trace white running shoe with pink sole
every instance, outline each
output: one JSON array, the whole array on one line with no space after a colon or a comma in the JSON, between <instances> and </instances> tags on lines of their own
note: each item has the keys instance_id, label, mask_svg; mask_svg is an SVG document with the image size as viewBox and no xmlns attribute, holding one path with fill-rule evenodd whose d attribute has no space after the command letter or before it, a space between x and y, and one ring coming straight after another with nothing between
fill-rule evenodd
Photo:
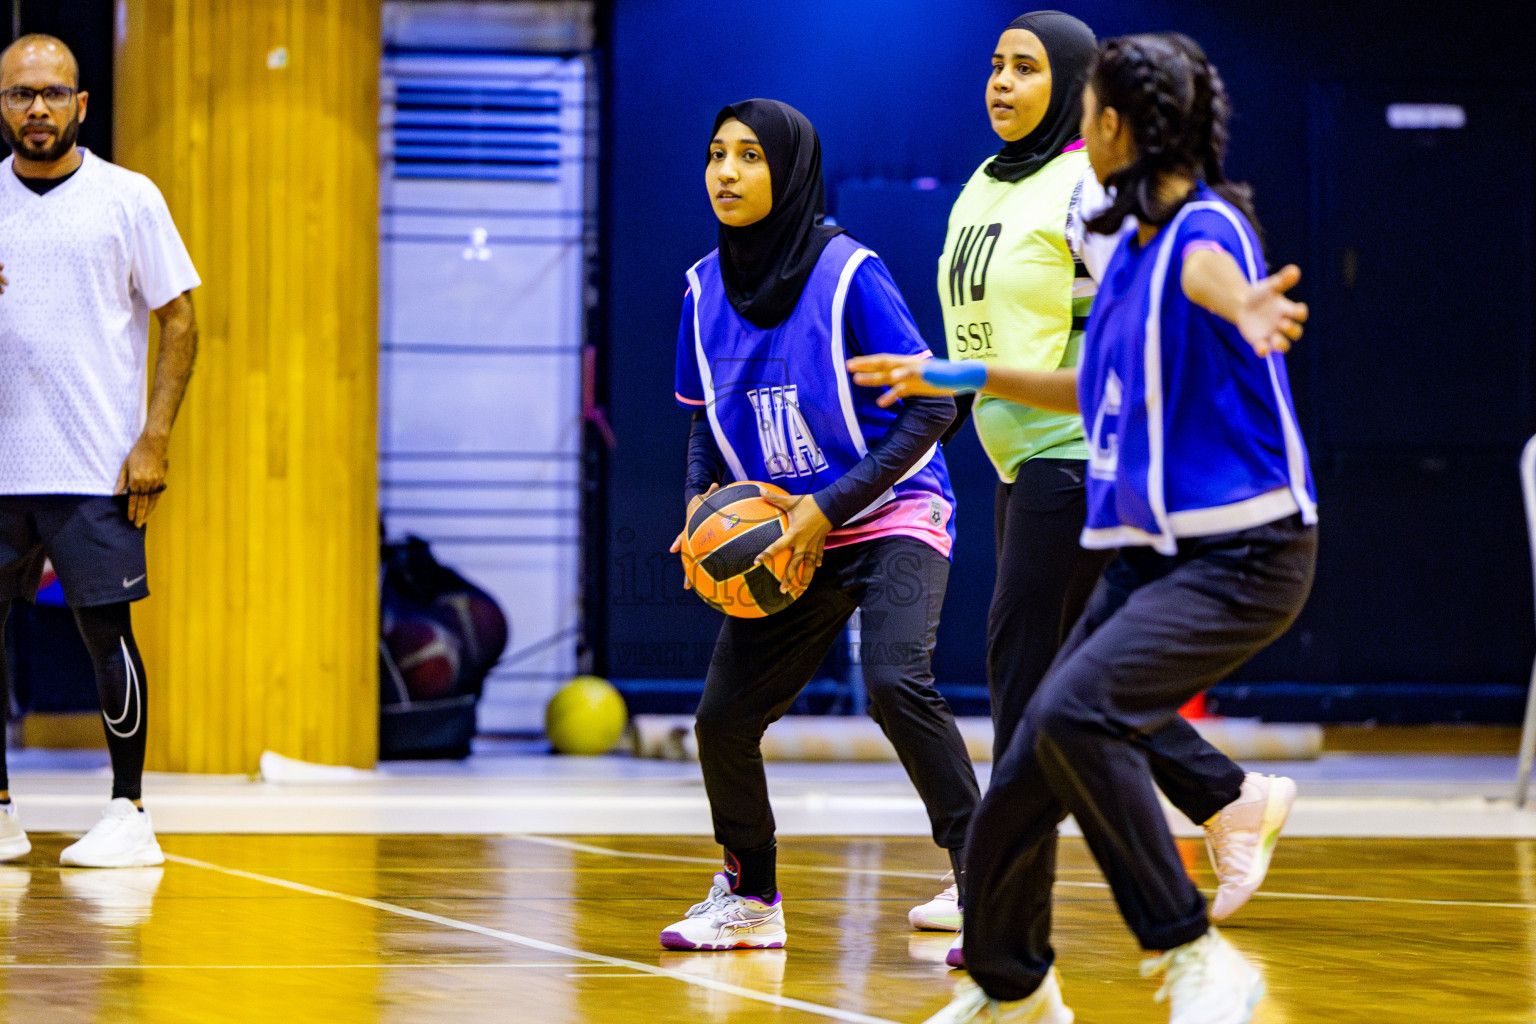
<instances>
[{"instance_id":1,"label":"white running shoe with pink sole","mask_svg":"<svg viewBox=\"0 0 1536 1024\"><path fill-rule=\"evenodd\" d=\"M1242 908L1263 883L1277 842L1297 793L1295 781L1285 777L1247 773L1238 798L1205 823L1206 844L1218 882L1218 889L1210 911L1212 921L1225 921Z\"/></svg>"},{"instance_id":2,"label":"white running shoe with pink sole","mask_svg":"<svg viewBox=\"0 0 1536 1024\"><path fill-rule=\"evenodd\" d=\"M909 923L912 929L954 932L961 930L962 912L959 904L958 885L952 884L928 902L909 910Z\"/></svg>"}]
</instances>

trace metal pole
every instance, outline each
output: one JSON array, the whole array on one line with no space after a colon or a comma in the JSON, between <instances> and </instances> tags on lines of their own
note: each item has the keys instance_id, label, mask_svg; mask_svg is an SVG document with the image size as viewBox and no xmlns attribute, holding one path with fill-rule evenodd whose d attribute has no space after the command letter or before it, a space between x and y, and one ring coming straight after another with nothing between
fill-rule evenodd
<instances>
[{"instance_id":1,"label":"metal pole","mask_svg":"<svg viewBox=\"0 0 1536 1024\"><path fill-rule=\"evenodd\" d=\"M11 9L11 37L13 41L21 36L22 8L22 0L12 0Z\"/></svg>"},{"instance_id":2,"label":"metal pole","mask_svg":"<svg viewBox=\"0 0 1536 1024\"><path fill-rule=\"evenodd\" d=\"M1533 667L1521 740L1515 798L1516 807L1524 807L1533 761L1536 756L1536 665ZM1521 457L1521 476L1533 565L1533 584L1536 584L1536 435L1527 442Z\"/></svg>"}]
</instances>

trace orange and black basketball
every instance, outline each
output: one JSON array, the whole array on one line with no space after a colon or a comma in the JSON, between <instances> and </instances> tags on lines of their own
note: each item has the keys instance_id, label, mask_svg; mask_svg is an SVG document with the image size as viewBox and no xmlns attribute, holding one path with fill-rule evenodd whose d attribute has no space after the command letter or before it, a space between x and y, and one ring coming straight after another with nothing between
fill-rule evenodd
<instances>
[{"instance_id":1,"label":"orange and black basketball","mask_svg":"<svg viewBox=\"0 0 1536 1024\"><path fill-rule=\"evenodd\" d=\"M685 572L695 592L709 605L732 616L751 618L767 616L788 606L801 594L809 580L809 572L794 572L790 593L780 593L780 584L791 567L791 551L784 550L762 565L753 565L754 558L782 535L788 523L785 514L761 498L764 492L787 496L787 492L770 484L747 481L728 485L703 499L688 519L681 553Z\"/></svg>"}]
</instances>

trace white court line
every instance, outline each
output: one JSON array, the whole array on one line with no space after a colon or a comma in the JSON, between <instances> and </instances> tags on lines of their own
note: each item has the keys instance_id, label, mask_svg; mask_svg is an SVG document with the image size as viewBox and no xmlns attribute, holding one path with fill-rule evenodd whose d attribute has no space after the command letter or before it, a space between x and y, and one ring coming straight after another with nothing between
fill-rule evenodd
<instances>
[{"instance_id":1,"label":"white court line","mask_svg":"<svg viewBox=\"0 0 1536 1024\"><path fill-rule=\"evenodd\" d=\"M543 962L461 963L405 963L385 962L342 964L145 964L141 963L69 964L6 963L5 970L81 970L104 971L127 970L309 970L428 969L442 971L501 969L557 969L568 970L581 965L547 961ZM593 964L592 968L607 967L603 964ZM573 975L568 976L609 976L605 975Z\"/></svg>"},{"instance_id":2,"label":"white court line","mask_svg":"<svg viewBox=\"0 0 1536 1024\"><path fill-rule=\"evenodd\" d=\"M580 852L639 859L644 859L703 864L720 867L721 859L615 850L551 837L521 834L508 837L517 840ZM819 866L791 864L782 866L791 870L847 875L862 875L940 880L942 872L926 872L852 868L840 866Z\"/></svg>"},{"instance_id":3,"label":"white court line","mask_svg":"<svg viewBox=\"0 0 1536 1024\"><path fill-rule=\"evenodd\" d=\"M626 858L663 860L720 866L720 858L707 858L618 850L544 836L517 834L508 837L517 840L580 852ZM842 866L825 866L786 864L780 866L788 870L844 875L856 875L901 878L910 878L937 881L941 880L941 873L882 869L853 868ZM1103 889L1109 889L1106 882L1078 882L1058 879L1056 885Z\"/></svg>"},{"instance_id":4,"label":"white court line","mask_svg":"<svg viewBox=\"0 0 1536 1024\"><path fill-rule=\"evenodd\" d=\"M1388 904L1486 908L1536 910L1536 904L1529 903L1442 899L1404 898L1363 896L1343 894L1325 894L1274 892L1261 891L1254 895L1278 899Z\"/></svg>"},{"instance_id":5,"label":"white court line","mask_svg":"<svg viewBox=\"0 0 1536 1024\"><path fill-rule=\"evenodd\" d=\"M515 840L554 847L573 851L638 859L717 865L721 863L720 858L710 858L631 851L620 851L551 837L522 834L517 834L508 837Z\"/></svg>"},{"instance_id":6,"label":"white court line","mask_svg":"<svg viewBox=\"0 0 1536 1024\"><path fill-rule=\"evenodd\" d=\"M223 866L189 857L166 853L168 861L263 883L310 895L334 899L382 912L481 935L526 947L666 978L692 985L852 1024L898 1024L889 1020L757 991L739 986L643 963L575 949L512 933L376 900L323 889L288 880Z\"/></svg>"},{"instance_id":7,"label":"white court line","mask_svg":"<svg viewBox=\"0 0 1536 1024\"><path fill-rule=\"evenodd\" d=\"M1278 892L1259 890L1254 897L1311 901L1327 901L1420 906L1436 906L1536 910L1536 903L1502 902L1467 900L1384 897L1354 895ZM717 865L721 862L716 859L626 851L600 847L550 837L519 834L509 837L522 841L595 854L638 859L659 859ZM837 874L866 875L905 878L935 878L934 873L850 868L831 866L782 865L787 869ZM1102 890L1110 889L1107 883L1063 880L1058 878L1055 885Z\"/></svg>"}]
</instances>

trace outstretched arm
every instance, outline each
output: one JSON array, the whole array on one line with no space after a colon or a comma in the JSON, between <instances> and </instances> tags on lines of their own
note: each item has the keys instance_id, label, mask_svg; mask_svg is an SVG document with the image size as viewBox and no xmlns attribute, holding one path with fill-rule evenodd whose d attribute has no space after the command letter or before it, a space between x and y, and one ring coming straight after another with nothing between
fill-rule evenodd
<instances>
[{"instance_id":1,"label":"outstretched arm","mask_svg":"<svg viewBox=\"0 0 1536 1024\"><path fill-rule=\"evenodd\" d=\"M910 395L947 395L971 391L983 393L1047 411L1069 413L1078 413L1076 368L1038 371L987 365L978 361L948 361L909 356L871 355L852 358L847 363L856 384L868 386L883 386L889 389L876 401L884 407Z\"/></svg>"},{"instance_id":2,"label":"outstretched arm","mask_svg":"<svg viewBox=\"0 0 1536 1024\"><path fill-rule=\"evenodd\" d=\"M1308 312L1307 304L1291 301L1283 294L1299 282L1300 270L1294 265L1288 265L1275 274L1256 282L1250 282L1230 253L1215 246L1197 248L1186 254L1181 275L1181 287L1190 301L1234 324L1259 356L1288 351L1291 342L1301 337Z\"/></svg>"},{"instance_id":3,"label":"outstretched arm","mask_svg":"<svg viewBox=\"0 0 1536 1024\"><path fill-rule=\"evenodd\" d=\"M161 337L144 430L131 450L120 471L116 492L129 494L128 514L135 526L143 527L165 488L170 433L190 379L198 346L198 333L190 292L185 292L154 311L161 326Z\"/></svg>"}]
</instances>

